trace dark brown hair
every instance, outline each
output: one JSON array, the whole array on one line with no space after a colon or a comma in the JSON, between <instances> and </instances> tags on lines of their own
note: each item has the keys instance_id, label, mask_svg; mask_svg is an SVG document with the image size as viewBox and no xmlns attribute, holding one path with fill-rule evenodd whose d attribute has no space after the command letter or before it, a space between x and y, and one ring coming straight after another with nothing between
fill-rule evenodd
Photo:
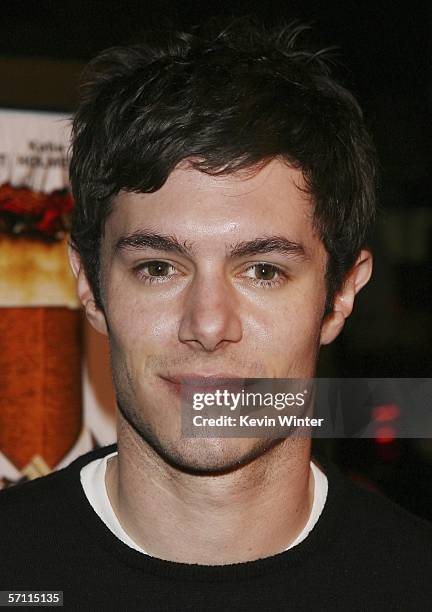
<instances>
[{"instance_id":1,"label":"dark brown hair","mask_svg":"<svg viewBox=\"0 0 432 612\"><path fill-rule=\"evenodd\" d=\"M146 33L139 44L107 49L90 63L84 75L82 98L74 119L70 176L75 202L71 238L80 255L98 305L102 307L99 274L100 244L112 200L120 190L135 192L153 192L160 189L178 163L189 158L196 169L211 174L231 173L277 157L302 170L314 204L314 221L329 256L327 272L328 299L327 310L331 309L334 295L362 247L367 243L375 215L375 152L355 98L331 76L330 61L325 51L312 51L300 42L307 27L296 24L267 28L247 19L239 19L223 27L209 24L193 28L188 32L165 30Z\"/></svg>"}]
</instances>

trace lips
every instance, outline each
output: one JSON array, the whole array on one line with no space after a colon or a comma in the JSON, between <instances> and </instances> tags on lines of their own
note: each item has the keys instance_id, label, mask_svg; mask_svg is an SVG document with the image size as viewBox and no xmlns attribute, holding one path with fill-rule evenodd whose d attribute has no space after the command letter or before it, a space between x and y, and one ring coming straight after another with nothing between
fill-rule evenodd
<instances>
[{"instance_id":1,"label":"lips","mask_svg":"<svg viewBox=\"0 0 432 612\"><path fill-rule=\"evenodd\" d=\"M218 390L222 391L226 390L230 392L237 393L249 386L251 379L243 378L227 373L207 374L186 373L166 376L161 376L175 394L185 399L189 399L196 393L214 393Z\"/></svg>"}]
</instances>

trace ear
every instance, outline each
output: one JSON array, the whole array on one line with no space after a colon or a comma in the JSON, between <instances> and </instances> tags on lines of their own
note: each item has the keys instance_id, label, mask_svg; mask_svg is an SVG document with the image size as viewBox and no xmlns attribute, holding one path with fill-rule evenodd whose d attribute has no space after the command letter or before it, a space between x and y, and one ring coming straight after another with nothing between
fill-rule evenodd
<instances>
[{"instance_id":1,"label":"ear","mask_svg":"<svg viewBox=\"0 0 432 612\"><path fill-rule=\"evenodd\" d=\"M69 260L72 271L77 280L77 292L80 300L84 307L87 319L95 330L103 334L108 335L108 333L105 316L102 310L96 305L93 293L84 271L80 256L77 250L73 245L69 244L68 249Z\"/></svg>"},{"instance_id":2,"label":"ear","mask_svg":"<svg viewBox=\"0 0 432 612\"><path fill-rule=\"evenodd\" d=\"M329 344L339 335L345 323L346 318L351 314L353 308L355 296L367 283L371 277L373 260L371 252L365 248L360 253L355 263L346 276L343 285L334 297L333 311L325 318L321 331L321 344Z\"/></svg>"}]
</instances>

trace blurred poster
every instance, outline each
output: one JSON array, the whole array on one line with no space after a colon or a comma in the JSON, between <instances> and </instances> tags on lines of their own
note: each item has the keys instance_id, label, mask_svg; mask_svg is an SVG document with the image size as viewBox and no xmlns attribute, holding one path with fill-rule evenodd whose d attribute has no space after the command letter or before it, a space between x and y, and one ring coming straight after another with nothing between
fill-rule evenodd
<instances>
[{"instance_id":1,"label":"blurred poster","mask_svg":"<svg viewBox=\"0 0 432 612\"><path fill-rule=\"evenodd\" d=\"M97 389L92 389L92 380L84 353L89 341L83 330L83 320L75 290L75 283L67 260L67 246L73 202L68 185L68 155L70 128L70 118L59 114L5 110L0 110L0 426L0 488L22 480L34 478L66 465L77 456L99 445L113 441L115 436L112 412L113 398L102 398L110 407L100 405ZM106 353L106 347L99 342L98 350ZM102 432L100 437L92 431L99 428ZM94 379L101 376L95 371Z\"/></svg>"}]
</instances>

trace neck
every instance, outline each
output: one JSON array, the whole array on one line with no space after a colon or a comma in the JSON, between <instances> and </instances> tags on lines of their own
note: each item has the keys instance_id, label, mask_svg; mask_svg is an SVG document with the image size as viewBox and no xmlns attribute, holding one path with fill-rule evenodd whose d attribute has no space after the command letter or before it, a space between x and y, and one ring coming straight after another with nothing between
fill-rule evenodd
<instances>
[{"instance_id":1,"label":"neck","mask_svg":"<svg viewBox=\"0 0 432 612\"><path fill-rule=\"evenodd\" d=\"M135 542L151 556L176 562L215 565L245 562L267 557L283 551L294 541L307 522L312 507L314 483L310 468L310 439L286 439L275 445L247 464L227 473L207 476L187 473L166 463L120 416L118 431L118 455L108 462L106 483L109 499L123 528Z\"/></svg>"}]
</instances>

